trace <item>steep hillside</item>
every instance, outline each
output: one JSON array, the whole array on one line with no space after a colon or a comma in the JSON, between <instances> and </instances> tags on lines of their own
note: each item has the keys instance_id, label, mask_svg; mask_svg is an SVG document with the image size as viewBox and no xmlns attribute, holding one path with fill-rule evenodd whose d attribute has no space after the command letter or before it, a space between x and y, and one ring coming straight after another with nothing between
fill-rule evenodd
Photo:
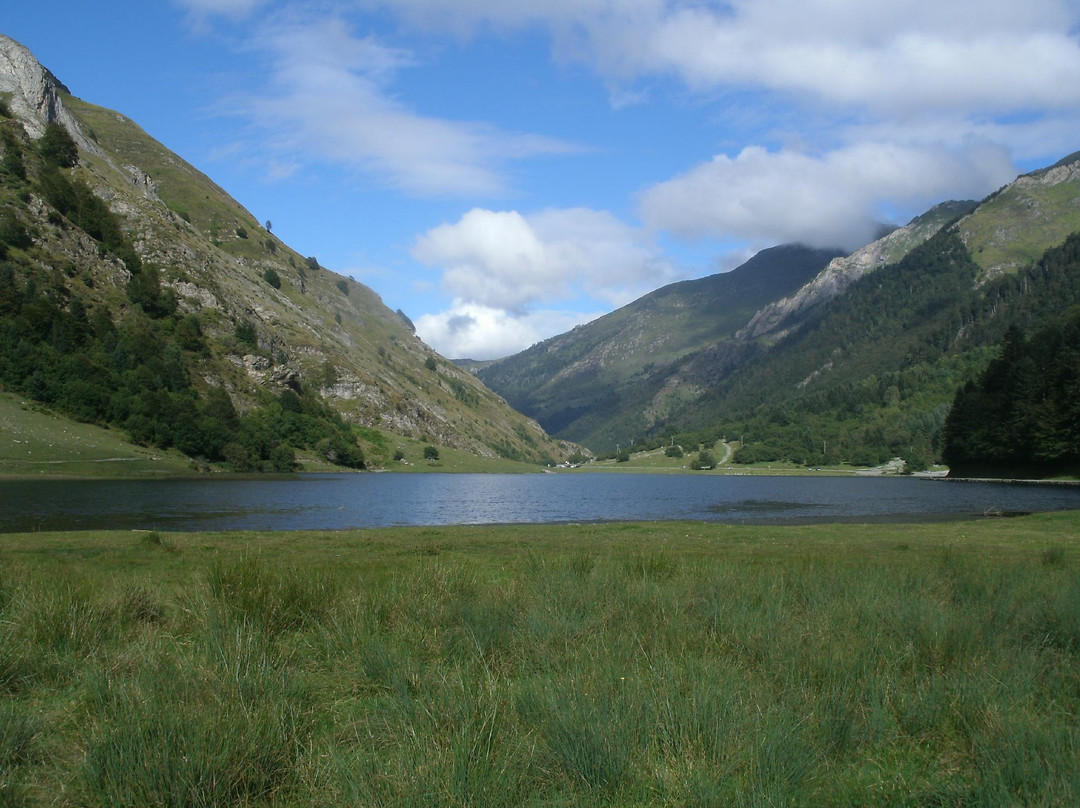
<instances>
[{"instance_id":1,"label":"steep hillside","mask_svg":"<svg viewBox=\"0 0 1080 808\"><path fill-rule=\"evenodd\" d=\"M29 321L24 306L40 306L54 324L85 320L101 325L59 352L82 354L100 379L137 371L109 366L105 320L121 332L142 327L184 378L169 391L201 408L213 391L224 391L239 417L277 405L284 391L293 391L314 414L327 402L333 409L319 415L364 427L368 454L390 453L393 433L486 455L545 461L565 456L564 448L465 372L434 353L415 336L407 318L386 308L373 290L321 267L316 258L298 255L212 181L155 141L127 117L76 98L15 41L0 35L0 151L0 240L11 320L7 350L34 345L34 362L47 355L46 336L15 332ZM36 369L28 366L23 376L8 372L4 385L63 408L62 394L32 382ZM53 136L72 141L78 148L74 161L50 156L46 145ZM83 411L83 418L125 426L127 420L104 404ZM183 345L178 333L194 335Z\"/></svg>"},{"instance_id":2,"label":"steep hillside","mask_svg":"<svg viewBox=\"0 0 1080 808\"><path fill-rule=\"evenodd\" d=\"M517 355L475 368L479 377L521 411L538 420L551 433L590 445L614 444L617 429L644 431L692 392L667 385L668 372L681 358L732 335L757 309L799 288L821 270L837 252L790 245L764 250L734 271L666 286L604 317L541 343Z\"/></svg>"},{"instance_id":3,"label":"steep hillside","mask_svg":"<svg viewBox=\"0 0 1080 808\"><path fill-rule=\"evenodd\" d=\"M940 456L942 428L957 389L979 375L1011 328L1024 335L1037 331L1080 304L1080 235L1074 233L1059 244L1040 242L1022 220L1012 219L998 200L1026 192L1029 180L1021 177L1018 189L1007 188L956 223L943 229L900 260L854 282L845 293L816 310L797 331L718 376L713 375L707 392L671 418L667 428L697 430L746 440L736 459L747 462L785 459L814 464L848 462L874 464L898 455L920 468ZM990 273L973 255L964 237L973 232L1011 233L1042 248L1039 259L1008 271ZM1080 199L1080 181L1055 183L1063 217ZM1065 229L1044 203L1040 215L1051 221L1041 237L1054 243ZM700 360L697 368L682 369L689 378L716 370Z\"/></svg>"},{"instance_id":4,"label":"steep hillside","mask_svg":"<svg viewBox=\"0 0 1080 808\"><path fill-rule=\"evenodd\" d=\"M960 222L959 233L981 270L980 283L1017 270L1039 259L1047 248L1061 243L1071 234L1080 230L1080 152L1069 156L1051 167L1022 176L982 203L979 208Z\"/></svg>"},{"instance_id":5,"label":"steep hillside","mask_svg":"<svg viewBox=\"0 0 1080 808\"><path fill-rule=\"evenodd\" d=\"M978 203L950 201L939 205L911 221L908 225L898 228L849 255L835 257L824 270L792 295L771 303L756 313L737 334L738 339L755 339L768 336L772 339L781 337L800 324L815 307L842 294L855 281L878 268L900 260L918 245L923 243L947 223L975 208Z\"/></svg>"},{"instance_id":6,"label":"steep hillside","mask_svg":"<svg viewBox=\"0 0 1080 808\"><path fill-rule=\"evenodd\" d=\"M1029 332L1080 302L1080 271L1073 234L1080 230L1080 155L1072 155L1047 169L1023 176L981 202L945 202L850 256L838 257L805 284L765 302L726 333L712 333L712 341L650 367L648 352L634 356L638 374L620 388L593 383L605 396L578 396L555 383L575 368L567 350L542 352L547 346L583 345L572 332L479 372L489 383L545 422L554 434L570 435L597 451L610 451L620 444L651 445L676 437L690 444L723 436L746 440L737 460L877 463L900 454L920 466L939 456L941 428L957 387L975 377L986 365L1010 325ZM505 368L521 368L526 356L546 374L508 376ZM541 408L548 402L573 416L563 423ZM589 376L581 375L581 390L589 390ZM594 367L593 379L603 379L602 370ZM625 308L631 312L647 298ZM548 394L546 384L563 396Z\"/></svg>"}]
</instances>

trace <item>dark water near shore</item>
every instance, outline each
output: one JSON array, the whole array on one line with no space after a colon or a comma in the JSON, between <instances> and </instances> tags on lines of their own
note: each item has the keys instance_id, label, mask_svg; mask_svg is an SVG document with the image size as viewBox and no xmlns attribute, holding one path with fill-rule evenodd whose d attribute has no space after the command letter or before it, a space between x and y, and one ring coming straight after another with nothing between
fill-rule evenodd
<instances>
[{"instance_id":1,"label":"dark water near shore","mask_svg":"<svg viewBox=\"0 0 1080 808\"><path fill-rule=\"evenodd\" d=\"M1080 508L1080 487L982 482L965 483L905 478L789 477L593 474L521 475L481 474L326 474L267 479L24 481L0 482L0 532L82 529L234 530L321 530L408 525L578 522L636 520L695 520L738 523L818 521L914 521L995 513L1008 514Z\"/></svg>"}]
</instances>

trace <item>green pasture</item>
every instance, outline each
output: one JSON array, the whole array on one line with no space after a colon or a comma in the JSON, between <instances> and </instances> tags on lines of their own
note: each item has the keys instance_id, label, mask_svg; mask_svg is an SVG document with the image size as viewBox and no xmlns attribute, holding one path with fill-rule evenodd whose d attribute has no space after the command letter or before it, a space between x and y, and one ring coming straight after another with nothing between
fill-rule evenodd
<instances>
[{"instance_id":1,"label":"green pasture","mask_svg":"<svg viewBox=\"0 0 1080 808\"><path fill-rule=\"evenodd\" d=\"M453 806L1076 805L1080 795L1080 515L1067 513L916 525L729 526L694 523L429 528L297 533L90 532L0 535L0 804L15 806Z\"/></svg>"}]
</instances>

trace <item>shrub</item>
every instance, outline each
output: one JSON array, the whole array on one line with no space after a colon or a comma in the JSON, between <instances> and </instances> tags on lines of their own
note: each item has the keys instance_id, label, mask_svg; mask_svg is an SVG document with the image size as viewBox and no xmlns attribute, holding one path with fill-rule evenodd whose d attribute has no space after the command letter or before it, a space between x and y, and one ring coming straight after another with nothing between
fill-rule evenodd
<instances>
[{"instance_id":1,"label":"shrub","mask_svg":"<svg viewBox=\"0 0 1080 808\"><path fill-rule=\"evenodd\" d=\"M348 283L345 279L341 279L336 282L336 286L344 295L349 296L349 287Z\"/></svg>"},{"instance_id":2,"label":"shrub","mask_svg":"<svg viewBox=\"0 0 1080 808\"><path fill-rule=\"evenodd\" d=\"M162 289L160 281L160 273L155 267L147 266L137 272L133 272L126 288L127 297L134 303L141 305L144 311L153 318L159 319L175 313L177 306L176 294L170 289Z\"/></svg>"},{"instance_id":3,"label":"shrub","mask_svg":"<svg viewBox=\"0 0 1080 808\"><path fill-rule=\"evenodd\" d=\"M3 160L0 164L0 170L16 179L25 180L27 176L25 166L23 162L21 146L5 128L0 133L0 143L3 147L4 153Z\"/></svg>"},{"instance_id":4,"label":"shrub","mask_svg":"<svg viewBox=\"0 0 1080 808\"><path fill-rule=\"evenodd\" d=\"M61 168L69 168L78 164L78 148L74 140L64 127L56 123L49 123L46 128L45 132L38 145L39 153L46 163Z\"/></svg>"},{"instance_id":5,"label":"shrub","mask_svg":"<svg viewBox=\"0 0 1080 808\"><path fill-rule=\"evenodd\" d=\"M257 345L257 335L254 325L249 321L242 321L235 326L234 335L238 343L242 345L248 345L253 347Z\"/></svg>"},{"instance_id":6,"label":"shrub","mask_svg":"<svg viewBox=\"0 0 1080 808\"><path fill-rule=\"evenodd\" d=\"M355 442L350 442L343 436L339 434L320 440L316 445L316 450L324 459L333 464L349 468L361 469L365 467L365 458L363 452Z\"/></svg>"},{"instance_id":7,"label":"shrub","mask_svg":"<svg viewBox=\"0 0 1080 808\"><path fill-rule=\"evenodd\" d=\"M423 457L429 461L437 461L440 455L438 449L433 446L429 445L424 447L423 452Z\"/></svg>"},{"instance_id":8,"label":"shrub","mask_svg":"<svg viewBox=\"0 0 1080 808\"><path fill-rule=\"evenodd\" d=\"M32 240L28 232L16 216L11 211L2 211L0 215L0 241L10 246L22 249L32 246Z\"/></svg>"},{"instance_id":9,"label":"shrub","mask_svg":"<svg viewBox=\"0 0 1080 808\"><path fill-rule=\"evenodd\" d=\"M717 463L715 456L707 450L703 450L698 453L698 457L691 462L691 468L695 470L705 470L714 468Z\"/></svg>"}]
</instances>

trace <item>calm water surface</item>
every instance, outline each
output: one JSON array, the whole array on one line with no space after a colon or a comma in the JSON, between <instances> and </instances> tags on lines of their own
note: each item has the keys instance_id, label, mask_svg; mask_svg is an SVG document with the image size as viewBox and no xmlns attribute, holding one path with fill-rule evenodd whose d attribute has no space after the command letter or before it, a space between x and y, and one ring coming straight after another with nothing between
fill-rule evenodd
<instances>
[{"instance_id":1,"label":"calm water surface","mask_svg":"<svg viewBox=\"0 0 1080 808\"><path fill-rule=\"evenodd\" d=\"M505 523L543 523L628 520L692 520L736 522L920 520L982 514L1080 509L1080 486L948 482L906 478L672 476L589 473L525 475L475 474L330 474L268 479L221 479L130 481L0 481L0 532L78 529L156 529L177 531L246 529L299 530L394 526Z\"/></svg>"}]
</instances>

